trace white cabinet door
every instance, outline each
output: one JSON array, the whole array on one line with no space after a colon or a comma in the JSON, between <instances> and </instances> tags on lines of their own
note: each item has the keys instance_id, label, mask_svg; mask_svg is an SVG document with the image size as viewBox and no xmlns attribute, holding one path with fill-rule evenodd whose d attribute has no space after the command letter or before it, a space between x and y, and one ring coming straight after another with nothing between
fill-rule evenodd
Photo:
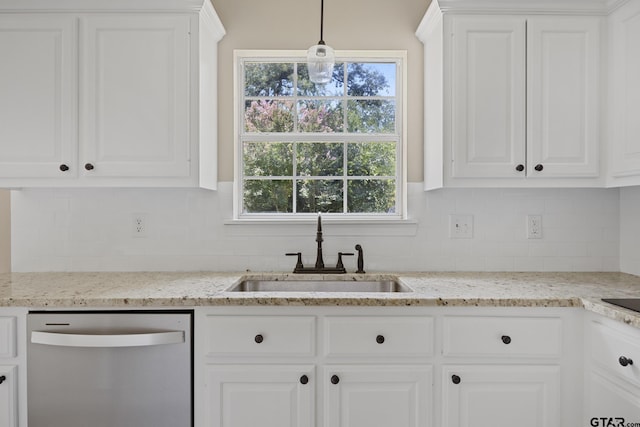
<instances>
[{"instance_id":1,"label":"white cabinet door","mask_svg":"<svg viewBox=\"0 0 640 427\"><path fill-rule=\"evenodd\" d=\"M600 17L577 17L475 16L453 15L451 19L451 131L451 178L597 178L599 174L599 119Z\"/></svg>"},{"instance_id":2,"label":"white cabinet door","mask_svg":"<svg viewBox=\"0 0 640 427\"><path fill-rule=\"evenodd\" d=\"M640 422L640 388L632 386L628 383L613 376L609 373L603 373L593 370L588 374L587 381L588 381L587 388L588 392L584 406L586 416L585 425L594 425L598 426L615 425L629 425L626 423L636 423ZM591 423L592 418L597 418L597 422ZM600 418L607 418L604 422ZM623 423L619 418L624 418ZM611 423L607 423L611 417Z\"/></svg>"},{"instance_id":3,"label":"white cabinet door","mask_svg":"<svg viewBox=\"0 0 640 427\"><path fill-rule=\"evenodd\" d=\"M431 426L432 371L430 366L329 366L324 367L320 380L324 389L324 427L426 427Z\"/></svg>"},{"instance_id":4,"label":"white cabinet door","mask_svg":"<svg viewBox=\"0 0 640 427\"><path fill-rule=\"evenodd\" d=\"M599 70L600 17L539 17L527 19L527 104L527 160L527 174L528 178L577 177L597 177L599 173L598 141L599 137Z\"/></svg>"},{"instance_id":5,"label":"white cabinet door","mask_svg":"<svg viewBox=\"0 0 640 427\"><path fill-rule=\"evenodd\" d=\"M613 153L612 176L618 178L640 175L640 119L640 78L640 42L640 2L629 1L611 14L609 23L610 35L609 44L610 66L610 77L609 81L611 94L610 103L610 133ZM637 179L631 184L638 184Z\"/></svg>"},{"instance_id":6,"label":"white cabinet door","mask_svg":"<svg viewBox=\"0 0 640 427\"><path fill-rule=\"evenodd\" d=\"M42 15L10 14L0 16L0 178L43 177L77 177L77 92L76 79L77 57L76 19L65 15L46 16Z\"/></svg>"},{"instance_id":7,"label":"white cabinet door","mask_svg":"<svg viewBox=\"0 0 640 427\"><path fill-rule=\"evenodd\" d=\"M17 400L17 378L16 374L17 370L15 366L4 366L0 365L0 427L18 427L17 411L18 409Z\"/></svg>"},{"instance_id":8,"label":"white cabinet door","mask_svg":"<svg viewBox=\"0 0 640 427\"><path fill-rule=\"evenodd\" d=\"M452 63L452 124L451 133L452 155L452 176L484 178L491 177L525 177L525 153L525 19L518 17L501 17L453 16L452 21Z\"/></svg>"},{"instance_id":9,"label":"white cabinet door","mask_svg":"<svg viewBox=\"0 0 640 427\"><path fill-rule=\"evenodd\" d=\"M508 426L535 427L560 427L560 368L555 366L512 366L464 365L464 366L443 366L443 400L442 427L485 427Z\"/></svg>"},{"instance_id":10,"label":"white cabinet door","mask_svg":"<svg viewBox=\"0 0 640 427\"><path fill-rule=\"evenodd\" d=\"M205 427L314 427L315 384L314 367L306 365L208 365L206 369L205 400L203 408L206 408Z\"/></svg>"},{"instance_id":11,"label":"white cabinet door","mask_svg":"<svg viewBox=\"0 0 640 427\"><path fill-rule=\"evenodd\" d=\"M81 165L85 177L189 177L191 140L189 107L190 67L189 17L185 15L147 15L97 15L81 18L81 89Z\"/></svg>"}]
</instances>

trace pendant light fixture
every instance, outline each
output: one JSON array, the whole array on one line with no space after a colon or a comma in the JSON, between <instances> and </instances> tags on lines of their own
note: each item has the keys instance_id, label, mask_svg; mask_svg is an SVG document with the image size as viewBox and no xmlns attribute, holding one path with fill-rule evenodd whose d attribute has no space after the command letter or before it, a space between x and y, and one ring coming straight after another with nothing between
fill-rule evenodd
<instances>
[{"instance_id":1,"label":"pendant light fixture","mask_svg":"<svg viewBox=\"0 0 640 427\"><path fill-rule=\"evenodd\" d=\"M317 45L315 45L309 48L307 54L307 66L310 80L314 83L323 85L331 81L335 60L335 54L334 49L326 45L323 39L324 4L324 0L321 0L320 40Z\"/></svg>"}]
</instances>

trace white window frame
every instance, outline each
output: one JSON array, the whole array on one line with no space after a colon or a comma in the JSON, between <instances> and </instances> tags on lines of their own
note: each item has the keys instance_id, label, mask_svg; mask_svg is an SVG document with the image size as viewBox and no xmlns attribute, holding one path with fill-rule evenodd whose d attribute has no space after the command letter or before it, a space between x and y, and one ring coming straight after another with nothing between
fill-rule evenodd
<instances>
[{"instance_id":1,"label":"white window frame","mask_svg":"<svg viewBox=\"0 0 640 427\"><path fill-rule=\"evenodd\" d=\"M346 61L355 62L396 61L396 131L400 134L394 134L394 138L399 138L396 155L396 208L400 211L393 214L367 213L322 213L323 218L363 222L370 221L407 220L407 73L407 52L402 50L340 51L336 50L336 63ZM306 51L300 50L234 50L234 174L233 197L233 220L240 220L307 221L316 217L317 213L243 213L242 183L243 179L243 158L242 154L244 105L244 71L242 65L246 62L285 62L289 61L306 62ZM327 134L309 133L314 139L350 141L367 140L368 133L352 137L342 134Z\"/></svg>"}]
</instances>

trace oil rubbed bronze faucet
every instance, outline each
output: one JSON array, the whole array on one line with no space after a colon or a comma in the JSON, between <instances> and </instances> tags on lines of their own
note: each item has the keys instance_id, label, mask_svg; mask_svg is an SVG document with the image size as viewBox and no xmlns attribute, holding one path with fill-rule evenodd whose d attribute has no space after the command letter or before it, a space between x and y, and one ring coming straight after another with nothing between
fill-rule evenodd
<instances>
[{"instance_id":1,"label":"oil rubbed bronze faucet","mask_svg":"<svg viewBox=\"0 0 640 427\"><path fill-rule=\"evenodd\" d=\"M343 274L347 272L343 264L342 257L345 256L353 256L355 253L348 253L338 252L338 260L335 267L325 267L322 250L323 235L322 230L321 216L318 215L316 236L317 248L316 262L314 267L304 267L302 260L302 252L290 253L286 253L287 256L297 256L297 262L293 272L297 273L316 274L320 273L331 274Z\"/></svg>"}]
</instances>

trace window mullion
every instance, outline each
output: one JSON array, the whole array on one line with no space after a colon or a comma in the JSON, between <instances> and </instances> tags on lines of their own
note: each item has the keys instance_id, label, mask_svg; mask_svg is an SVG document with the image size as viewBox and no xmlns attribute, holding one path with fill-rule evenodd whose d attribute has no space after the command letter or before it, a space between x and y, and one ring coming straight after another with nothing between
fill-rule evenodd
<instances>
[{"instance_id":1,"label":"window mullion","mask_svg":"<svg viewBox=\"0 0 640 427\"><path fill-rule=\"evenodd\" d=\"M346 140L343 144L343 213L348 213L348 143Z\"/></svg>"},{"instance_id":2,"label":"window mullion","mask_svg":"<svg viewBox=\"0 0 640 427\"><path fill-rule=\"evenodd\" d=\"M293 190L292 199L292 209L293 213L297 213L297 193L298 195L297 188L298 183L297 176L297 162L298 154L297 156L298 146L298 142L293 142L293 156L292 163L293 161L292 174L292 192Z\"/></svg>"}]
</instances>

